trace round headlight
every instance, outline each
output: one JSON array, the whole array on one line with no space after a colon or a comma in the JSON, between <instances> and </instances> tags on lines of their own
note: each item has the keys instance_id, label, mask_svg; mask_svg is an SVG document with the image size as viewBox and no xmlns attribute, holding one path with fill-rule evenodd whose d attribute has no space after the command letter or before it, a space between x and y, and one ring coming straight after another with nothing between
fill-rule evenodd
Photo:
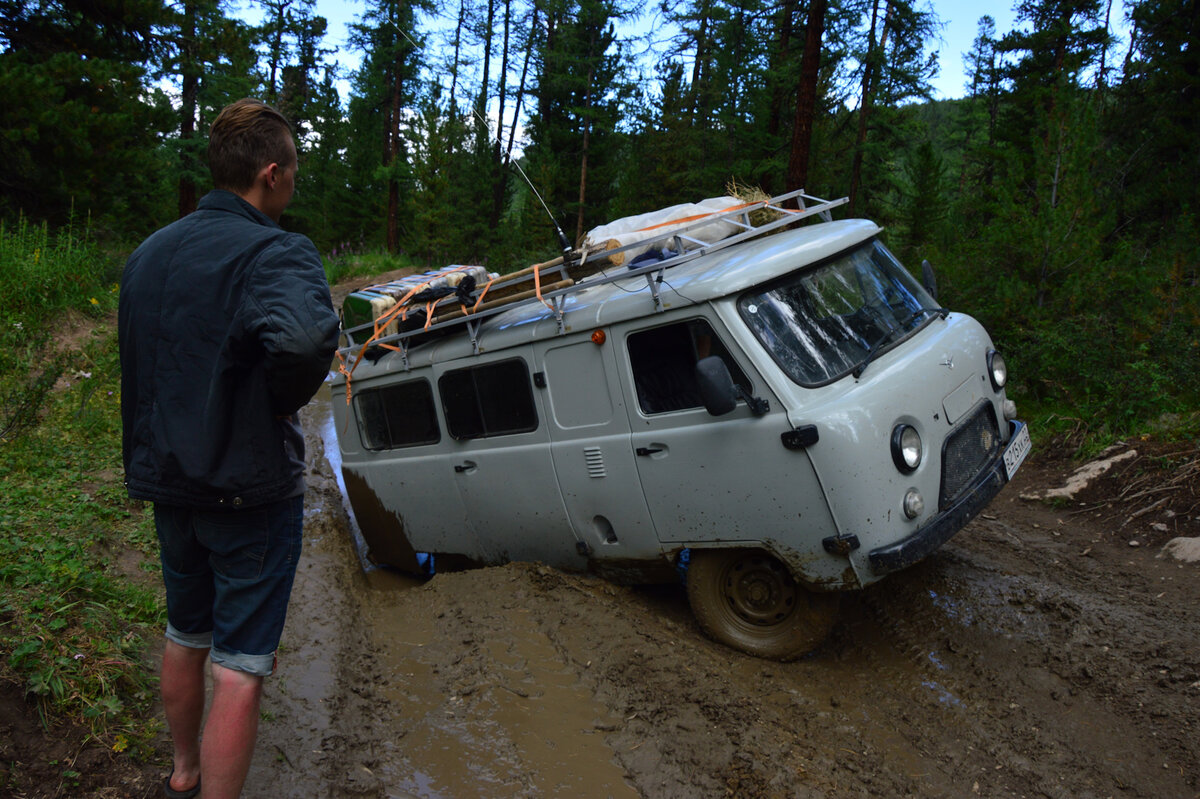
<instances>
[{"instance_id":1,"label":"round headlight","mask_svg":"<svg viewBox=\"0 0 1200 799\"><path fill-rule=\"evenodd\" d=\"M911 487L906 493L903 500L903 512L908 519L915 519L924 511L924 501L922 496L917 489Z\"/></svg>"},{"instance_id":2,"label":"round headlight","mask_svg":"<svg viewBox=\"0 0 1200 799\"><path fill-rule=\"evenodd\" d=\"M904 473L911 473L920 465L922 454L922 444L920 436L916 429L906 424L899 424L894 428L891 443L891 448L893 460L897 468Z\"/></svg>"},{"instance_id":3,"label":"round headlight","mask_svg":"<svg viewBox=\"0 0 1200 799\"><path fill-rule=\"evenodd\" d=\"M995 350L989 350L987 357L987 364L989 376L993 387L997 391L1004 388L1007 382L1007 367L1003 356Z\"/></svg>"}]
</instances>

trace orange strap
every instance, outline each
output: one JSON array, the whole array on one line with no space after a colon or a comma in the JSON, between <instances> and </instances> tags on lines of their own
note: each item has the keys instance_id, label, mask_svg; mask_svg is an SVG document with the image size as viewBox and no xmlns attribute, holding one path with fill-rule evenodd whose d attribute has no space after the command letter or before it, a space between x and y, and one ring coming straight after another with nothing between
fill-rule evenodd
<instances>
[{"instance_id":1,"label":"orange strap","mask_svg":"<svg viewBox=\"0 0 1200 799\"><path fill-rule=\"evenodd\" d=\"M549 309L552 313L556 312L553 306L543 298L541 290L540 269L535 267L534 271L535 293L538 300Z\"/></svg>"},{"instance_id":2,"label":"orange strap","mask_svg":"<svg viewBox=\"0 0 1200 799\"><path fill-rule=\"evenodd\" d=\"M749 207L756 204L755 202L750 202L731 206L724 209L671 220L647 227L639 229L635 232L642 232L649 231L668 226L685 224L690 222L695 221L720 213L725 213Z\"/></svg>"},{"instance_id":3,"label":"orange strap","mask_svg":"<svg viewBox=\"0 0 1200 799\"><path fill-rule=\"evenodd\" d=\"M489 279L488 283L484 287L480 293L474 305L471 309L471 312L475 312L483 301L484 297L488 292L495 281L495 279Z\"/></svg>"},{"instance_id":4,"label":"orange strap","mask_svg":"<svg viewBox=\"0 0 1200 799\"><path fill-rule=\"evenodd\" d=\"M345 375L347 404L351 403L351 383L353 373L364 356L367 348L383 335L387 327L398 317L403 320L407 319L409 300L418 293L428 288L434 279L465 270L469 267L460 266L438 272L428 280L412 288L385 313L373 321L373 333L363 344L354 358L353 364L347 368L346 360L340 352L336 352L339 362L339 374ZM432 311L437 302L436 300L426 304L427 319L425 329L432 323ZM393 351L400 351L400 347L385 343L377 345Z\"/></svg>"}]
</instances>

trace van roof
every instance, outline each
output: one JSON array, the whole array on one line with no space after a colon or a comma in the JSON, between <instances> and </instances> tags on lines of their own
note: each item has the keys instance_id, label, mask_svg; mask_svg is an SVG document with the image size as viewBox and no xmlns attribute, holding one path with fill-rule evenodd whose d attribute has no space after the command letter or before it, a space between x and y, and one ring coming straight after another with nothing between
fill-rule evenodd
<instances>
[{"instance_id":1,"label":"van roof","mask_svg":"<svg viewBox=\"0 0 1200 799\"><path fill-rule=\"evenodd\" d=\"M584 331L654 314L657 309L649 281L662 277L658 290L664 310L699 304L737 293L833 256L876 236L883 229L865 218L816 223L760 237L698 257L663 270L640 268L626 279L592 284L584 278L565 296L564 313L565 333ZM560 332L557 318L547 305L535 301L515 304L511 309L482 321L477 334L479 352L491 352L555 336ZM410 348L407 355L411 368L471 355L476 347L467 334L439 336ZM360 363L355 380L403 368L400 354L391 352L376 364ZM622 267L609 266L595 276L613 278Z\"/></svg>"}]
</instances>

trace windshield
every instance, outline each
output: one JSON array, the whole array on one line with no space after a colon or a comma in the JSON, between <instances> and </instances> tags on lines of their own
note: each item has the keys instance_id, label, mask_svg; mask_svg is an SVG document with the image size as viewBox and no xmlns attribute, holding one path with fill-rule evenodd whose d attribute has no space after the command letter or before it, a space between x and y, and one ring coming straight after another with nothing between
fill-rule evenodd
<instances>
[{"instance_id":1,"label":"windshield","mask_svg":"<svg viewBox=\"0 0 1200 799\"><path fill-rule=\"evenodd\" d=\"M816 268L798 272L742 296L737 303L742 318L791 379L800 384L813 386L827 383L853 371L860 371L874 356L932 319L935 312L942 312L931 297L882 244L873 240Z\"/></svg>"}]
</instances>

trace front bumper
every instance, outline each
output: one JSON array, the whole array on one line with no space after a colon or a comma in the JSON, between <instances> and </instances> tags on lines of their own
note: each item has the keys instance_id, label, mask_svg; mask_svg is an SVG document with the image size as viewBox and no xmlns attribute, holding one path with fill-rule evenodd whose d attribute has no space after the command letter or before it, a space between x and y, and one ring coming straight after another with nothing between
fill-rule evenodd
<instances>
[{"instance_id":1,"label":"front bumper","mask_svg":"<svg viewBox=\"0 0 1200 799\"><path fill-rule=\"evenodd\" d=\"M868 553L869 563L874 574L880 576L903 569L920 561L940 547L981 512L1008 482L1003 450L973 480L968 490L963 492L960 499L940 514L931 522L907 537L892 544L874 549ZM1010 443L1023 423L1010 422Z\"/></svg>"}]
</instances>

